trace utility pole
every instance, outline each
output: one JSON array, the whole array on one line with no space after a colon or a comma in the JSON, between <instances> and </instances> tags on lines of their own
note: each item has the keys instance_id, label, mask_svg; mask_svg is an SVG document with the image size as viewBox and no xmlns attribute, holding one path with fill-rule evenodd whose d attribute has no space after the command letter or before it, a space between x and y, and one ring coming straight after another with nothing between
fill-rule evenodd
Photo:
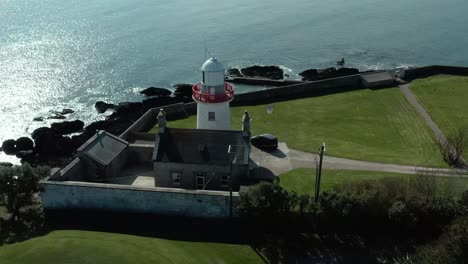
<instances>
[{"instance_id":1,"label":"utility pole","mask_svg":"<svg viewBox=\"0 0 468 264\"><path fill-rule=\"evenodd\" d=\"M229 184L229 189L230 205L230 216L232 219L233 213L233 207L232 190L232 173L233 161L231 161L230 167Z\"/></svg>"},{"instance_id":2,"label":"utility pole","mask_svg":"<svg viewBox=\"0 0 468 264\"><path fill-rule=\"evenodd\" d=\"M323 154L326 150L325 143L323 143L319 151L319 165L317 170L315 171L317 172L316 177L316 187L315 198L315 202L318 202L318 200L320 192L321 174L322 170L323 158Z\"/></svg>"},{"instance_id":3,"label":"utility pole","mask_svg":"<svg viewBox=\"0 0 468 264\"><path fill-rule=\"evenodd\" d=\"M233 206L232 181L232 177L233 165L234 165L236 161L236 157L233 157L233 153L235 156L234 147L233 145L229 145L228 150L228 154L230 157L230 167L229 182L229 190L230 204L229 208L230 212L230 216L232 219L233 213Z\"/></svg>"}]
</instances>

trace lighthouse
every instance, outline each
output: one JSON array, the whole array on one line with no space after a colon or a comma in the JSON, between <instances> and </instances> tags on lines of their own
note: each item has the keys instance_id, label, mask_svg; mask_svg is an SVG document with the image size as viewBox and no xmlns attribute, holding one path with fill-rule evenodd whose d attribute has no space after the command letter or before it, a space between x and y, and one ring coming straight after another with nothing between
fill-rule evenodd
<instances>
[{"instance_id":1,"label":"lighthouse","mask_svg":"<svg viewBox=\"0 0 468 264\"><path fill-rule=\"evenodd\" d=\"M215 58L210 58L202 65L201 69L202 75L201 82L194 85L192 89L192 96L197 105L197 129L228 130L230 130L230 113L229 104L234 98L234 87L232 84L225 82L225 67Z\"/></svg>"}]
</instances>

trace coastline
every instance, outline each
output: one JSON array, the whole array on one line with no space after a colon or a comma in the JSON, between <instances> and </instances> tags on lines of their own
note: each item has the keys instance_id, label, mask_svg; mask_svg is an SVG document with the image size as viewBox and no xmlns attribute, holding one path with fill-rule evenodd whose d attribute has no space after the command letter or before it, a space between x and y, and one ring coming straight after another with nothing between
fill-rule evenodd
<instances>
[{"instance_id":1,"label":"coastline","mask_svg":"<svg viewBox=\"0 0 468 264\"><path fill-rule=\"evenodd\" d=\"M69 162L76 156L76 149L85 142L99 130L105 130L116 135L120 135L145 113L152 108L178 104L185 104L193 102L191 95L191 84L177 84L173 94L150 96L140 102L125 102L117 104L110 104L103 102L96 102L95 108L101 115L107 111L113 111L104 120L96 121L86 125L80 120L53 123L51 127L42 127L37 129L30 135L32 139L30 144L14 154L21 159L21 163L28 162L34 165L47 165L60 167ZM301 90L300 95L290 95L282 93L281 98L275 98L274 93L275 87L257 92L250 92L238 95L232 105L242 105L255 103L264 103L268 101L282 100L304 96L312 96L305 90ZM447 66L428 66L404 70L405 76L400 76L406 81L438 74L451 74L468 76L468 68ZM283 79L270 79L263 77L226 76L226 80L235 83L247 83L262 86L272 86L276 87L293 86L310 83L314 81L302 81ZM60 113L52 113L56 115L66 115L74 110L65 109ZM352 85L348 85L349 89L355 89L356 84ZM402 69L388 70L394 73ZM321 79L328 81L337 77ZM343 80L350 79L345 76L341 76ZM341 80L339 86L346 85ZM258 98L252 102L252 96ZM266 96L259 96L259 94L266 94ZM320 89L313 92L321 92ZM102 109L102 103L106 106ZM31 145L34 140L34 147ZM100 108L97 103L101 103Z\"/></svg>"}]
</instances>

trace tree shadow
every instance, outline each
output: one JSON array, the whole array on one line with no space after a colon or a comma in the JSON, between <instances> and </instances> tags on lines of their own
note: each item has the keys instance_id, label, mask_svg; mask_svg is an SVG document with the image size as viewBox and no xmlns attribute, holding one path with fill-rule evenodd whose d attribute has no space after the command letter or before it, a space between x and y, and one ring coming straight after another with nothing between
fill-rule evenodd
<instances>
[{"instance_id":1,"label":"tree shadow","mask_svg":"<svg viewBox=\"0 0 468 264\"><path fill-rule=\"evenodd\" d=\"M175 240L198 242L208 242L238 244L248 244L249 240L249 234L244 231L242 222L238 219L210 219L192 218L188 217L130 213L125 213L91 210L48 210L46 214L47 223L50 230L61 230L66 229L107 232Z\"/></svg>"}]
</instances>

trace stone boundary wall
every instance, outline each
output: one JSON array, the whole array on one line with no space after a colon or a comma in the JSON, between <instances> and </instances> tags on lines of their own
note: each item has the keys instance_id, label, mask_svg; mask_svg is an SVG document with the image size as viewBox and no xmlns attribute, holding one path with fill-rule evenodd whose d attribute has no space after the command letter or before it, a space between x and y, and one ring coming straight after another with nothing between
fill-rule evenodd
<instances>
[{"instance_id":1,"label":"stone boundary wall","mask_svg":"<svg viewBox=\"0 0 468 264\"><path fill-rule=\"evenodd\" d=\"M296 80L275 80L260 78L235 77L228 77L224 79L228 82L239 84L261 85L268 86L283 86L304 83L304 81Z\"/></svg>"},{"instance_id":2,"label":"stone boundary wall","mask_svg":"<svg viewBox=\"0 0 468 264\"><path fill-rule=\"evenodd\" d=\"M307 82L302 82L298 84L277 87L256 91L239 94L236 94L235 99L231 102L231 106L237 106L252 105L270 103L319 95L325 93L333 93L349 91L359 89L364 89L360 75L359 74L324 80ZM197 105L194 101L190 103L179 103L156 108L150 109L131 126L119 136L126 140L130 139L133 133L146 132L152 128L156 123L157 116L159 109L163 108L166 112L169 121L184 118L196 114Z\"/></svg>"},{"instance_id":3,"label":"stone boundary wall","mask_svg":"<svg viewBox=\"0 0 468 264\"><path fill-rule=\"evenodd\" d=\"M230 213L230 201L229 192L203 191L195 191L167 188L150 188L120 185L97 183L75 182L61 182L43 181L39 184L43 190L41 194L44 209L49 210L66 210L73 209L96 210L119 212L168 215L184 216L202 218L228 218ZM239 193L233 192L233 215L237 216L236 209L239 203Z\"/></svg>"},{"instance_id":4,"label":"stone boundary wall","mask_svg":"<svg viewBox=\"0 0 468 264\"><path fill-rule=\"evenodd\" d=\"M180 103L159 107L150 109L144 114L133 124L125 131L119 137L127 141L132 137L132 133L141 132L145 132L149 130L153 127L157 120L157 116L161 108L167 113L168 121L180 119L186 117L196 114L197 105L194 101L190 103Z\"/></svg>"},{"instance_id":5,"label":"stone boundary wall","mask_svg":"<svg viewBox=\"0 0 468 264\"><path fill-rule=\"evenodd\" d=\"M443 74L453 75L468 76L468 67L445 66L439 65L434 65L430 66L422 67L406 69L401 73L400 78L405 80L410 81L415 79L424 78L436 75Z\"/></svg>"},{"instance_id":6,"label":"stone boundary wall","mask_svg":"<svg viewBox=\"0 0 468 264\"><path fill-rule=\"evenodd\" d=\"M348 91L363 88L360 74L357 75L353 75L318 81L305 82L298 84L276 87L268 89L250 92L236 95L234 101L230 103L233 106L252 105L276 102L308 97L324 93L330 93Z\"/></svg>"},{"instance_id":7,"label":"stone boundary wall","mask_svg":"<svg viewBox=\"0 0 468 264\"><path fill-rule=\"evenodd\" d=\"M263 104L290 100L320 95L350 91L360 89L367 89L363 86L360 74L316 81L306 82L300 82L296 84L282 86L239 94L236 94L235 99L231 102L231 106L239 106ZM430 66L400 70L400 78L409 81L420 78L424 78L440 74L448 74L453 75L468 76L468 67L445 66L435 65ZM122 138L128 139L132 132L145 132L152 128L156 122L156 116L159 111L159 107L150 110L146 113L121 135ZM192 102L190 103L180 103L162 107L168 114L168 120L174 120L190 116L196 114L196 103ZM265 80L261 79L239 78L232 78L231 80L227 79L227 81L232 81L232 79L243 81L244 79L252 84L252 82L260 82L263 84ZM276 81L271 81L276 84L285 83L284 81Z\"/></svg>"}]
</instances>

